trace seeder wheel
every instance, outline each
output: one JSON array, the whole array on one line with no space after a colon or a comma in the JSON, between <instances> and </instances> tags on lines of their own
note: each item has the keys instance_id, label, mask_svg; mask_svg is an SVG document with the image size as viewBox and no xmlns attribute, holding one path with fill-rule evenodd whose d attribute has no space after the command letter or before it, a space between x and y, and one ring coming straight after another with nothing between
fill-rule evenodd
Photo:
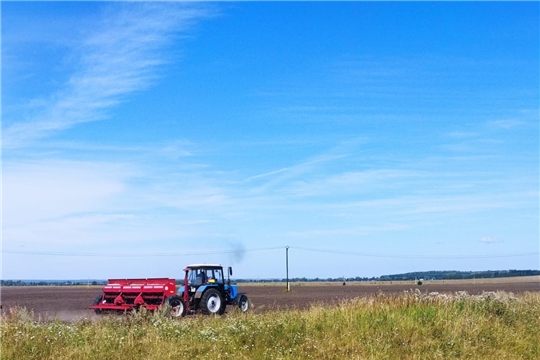
<instances>
[{"instance_id":1,"label":"seeder wheel","mask_svg":"<svg viewBox=\"0 0 540 360\"><path fill-rule=\"evenodd\" d=\"M186 315L186 308L185 303L182 297L178 296L174 296L167 298L167 299L166 303L170 305L171 309L171 315L176 318L183 317Z\"/></svg>"},{"instance_id":2,"label":"seeder wheel","mask_svg":"<svg viewBox=\"0 0 540 360\"><path fill-rule=\"evenodd\" d=\"M103 295L104 294L99 294L95 299L93 303L94 307L96 305L100 305L102 303ZM95 313L98 315L102 314L103 310L99 309L94 309Z\"/></svg>"}]
</instances>

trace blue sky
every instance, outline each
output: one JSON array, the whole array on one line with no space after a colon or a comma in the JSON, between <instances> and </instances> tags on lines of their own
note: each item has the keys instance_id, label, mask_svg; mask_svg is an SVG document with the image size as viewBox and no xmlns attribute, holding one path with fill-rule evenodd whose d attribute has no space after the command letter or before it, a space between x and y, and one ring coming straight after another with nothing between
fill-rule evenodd
<instances>
[{"instance_id":1,"label":"blue sky","mask_svg":"<svg viewBox=\"0 0 540 360\"><path fill-rule=\"evenodd\" d=\"M234 266L236 277L265 278L285 277L285 246L290 246L290 277L370 276L427 270L539 269L539 3L463 2L366 3L362 2L222 2L202 3L2 2L2 279L41 279L179 276L184 265L197 262L216 262Z\"/></svg>"}]
</instances>

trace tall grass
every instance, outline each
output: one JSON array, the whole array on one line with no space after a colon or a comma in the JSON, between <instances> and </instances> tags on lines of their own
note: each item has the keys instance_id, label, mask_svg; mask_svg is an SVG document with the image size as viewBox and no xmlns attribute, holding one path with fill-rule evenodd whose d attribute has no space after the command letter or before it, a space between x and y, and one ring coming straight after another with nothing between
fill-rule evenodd
<instances>
[{"instance_id":1,"label":"tall grass","mask_svg":"<svg viewBox=\"0 0 540 360\"><path fill-rule=\"evenodd\" d=\"M43 323L32 321L33 316L23 309L17 309L3 316L0 328L2 359L177 359L185 358L224 359L488 359L540 359L540 293L526 293L517 297L503 293L492 293L481 296L408 293L401 296L380 296L350 300L334 307L319 305L304 311L291 310L254 314L231 313L223 317L192 316L176 321L159 312L152 314L142 312L125 316L111 316L97 320L82 320L70 323L55 321Z\"/></svg>"}]
</instances>

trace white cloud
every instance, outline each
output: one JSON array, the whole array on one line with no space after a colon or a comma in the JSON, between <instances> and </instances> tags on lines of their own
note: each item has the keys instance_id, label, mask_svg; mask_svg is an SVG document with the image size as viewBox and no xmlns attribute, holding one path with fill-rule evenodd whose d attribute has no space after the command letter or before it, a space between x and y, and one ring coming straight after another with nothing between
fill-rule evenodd
<instances>
[{"instance_id":1,"label":"white cloud","mask_svg":"<svg viewBox=\"0 0 540 360\"><path fill-rule=\"evenodd\" d=\"M108 12L79 48L72 50L79 58L78 69L56 94L52 95L40 113L31 119L10 119L10 125L3 130L3 148L22 147L58 131L67 129L77 124L105 118L109 109L121 102L131 93L146 89L158 75L157 68L168 61L164 51L165 47L178 33L188 31L197 20L210 15L207 9L195 4L168 3L164 4L148 3L120 3L107 8Z\"/></svg>"},{"instance_id":2,"label":"white cloud","mask_svg":"<svg viewBox=\"0 0 540 360\"><path fill-rule=\"evenodd\" d=\"M316 177L312 179L293 182L289 189L292 195L297 196L314 196L319 197L323 196L353 194L366 194L371 193L375 190L390 189L403 186L409 183L414 182L418 183L422 178L422 172L393 169L374 169L376 170L353 171L348 171L337 174L331 174L327 176Z\"/></svg>"},{"instance_id":3,"label":"white cloud","mask_svg":"<svg viewBox=\"0 0 540 360\"><path fill-rule=\"evenodd\" d=\"M504 129L506 130L514 128L526 124L524 121L515 119L505 119L501 120L497 120L489 122L487 126L498 129Z\"/></svg>"},{"instance_id":4,"label":"white cloud","mask_svg":"<svg viewBox=\"0 0 540 360\"><path fill-rule=\"evenodd\" d=\"M328 156L324 155L316 158L305 161L305 162L288 167L286 167L268 172L263 174L254 175L245 180L248 181L264 178L269 178L274 179L273 182L277 178L281 179L297 177L302 174L312 169L315 164L319 163L326 162L338 159L345 157L347 155L342 155Z\"/></svg>"},{"instance_id":5,"label":"white cloud","mask_svg":"<svg viewBox=\"0 0 540 360\"><path fill-rule=\"evenodd\" d=\"M499 239L497 237L489 236L484 236L480 241L484 243L489 244L499 242Z\"/></svg>"},{"instance_id":6,"label":"white cloud","mask_svg":"<svg viewBox=\"0 0 540 360\"><path fill-rule=\"evenodd\" d=\"M447 134L447 136L451 138L460 138L458 139L464 138L468 138L477 137L478 135L479 134L474 132L468 131L453 131Z\"/></svg>"},{"instance_id":7,"label":"white cloud","mask_svg":"<svg viewBox=\"0 0 540 360\"><path fill-rule=\"evenodd\" d=\"M4 228L43 221L83 212L90 212L100 210L104 204L110 201L112 197L119 195L126 190L124 180L131 175L132 171L128 166L97 162L78 162L58 160L54 161L32 162L21 162L4 164L3 173L3 214Z\"/></svg>"},{"instance_id":8,"label":"white cloud","mask_svg":"<svg viewBox=\"0 0 540 360\"><path fill-rule=\"evenodd\" d=\"M158 173L151 166L98 161L90 162L59 160L22 161L3 163L3 244L6 248L23 247L27 248L62 249L66 247L108 244L112 247L138 246L166 239L176 239L179 245L182 239L206 238L215 240L224 236L227 232L216 231L212 223L220 220L231 202L224 190L204 174L195 169L177 169L173 172Z\"/></svg>"},{"instance_id":9,"label":"white cloud","mask_svg":"<svg viewBox=\"0 0 540 360\"><path fill-rule=\"evenodd\" d=\"M341 237L345 236L350 237L361 237L374 234L375 233L381 233L402 231L408 228L408 225L394 224L385 224L380 226L365 226L350 228L341 228L326 230L307 230L302 232L292 231L287 234L294 238L308 238L306 239Z\"/></svg>"}]
</instances>

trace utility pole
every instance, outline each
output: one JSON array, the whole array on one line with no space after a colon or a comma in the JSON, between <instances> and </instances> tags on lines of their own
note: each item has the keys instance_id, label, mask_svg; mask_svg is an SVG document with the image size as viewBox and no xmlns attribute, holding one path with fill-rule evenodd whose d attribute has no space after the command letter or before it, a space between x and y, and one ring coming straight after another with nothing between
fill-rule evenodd
<instances>
[{"instance_id":1,"label":"utility pole","mask_svg":"<svg viewBox=\"0 0 540 360\"><path fill-rule=\"evenodd\" d=\"M287 288L287 292L290 292L289 273L288 270L288 256L289 246L286 246L286 276Z\"/></svg>"}]
</instances>

